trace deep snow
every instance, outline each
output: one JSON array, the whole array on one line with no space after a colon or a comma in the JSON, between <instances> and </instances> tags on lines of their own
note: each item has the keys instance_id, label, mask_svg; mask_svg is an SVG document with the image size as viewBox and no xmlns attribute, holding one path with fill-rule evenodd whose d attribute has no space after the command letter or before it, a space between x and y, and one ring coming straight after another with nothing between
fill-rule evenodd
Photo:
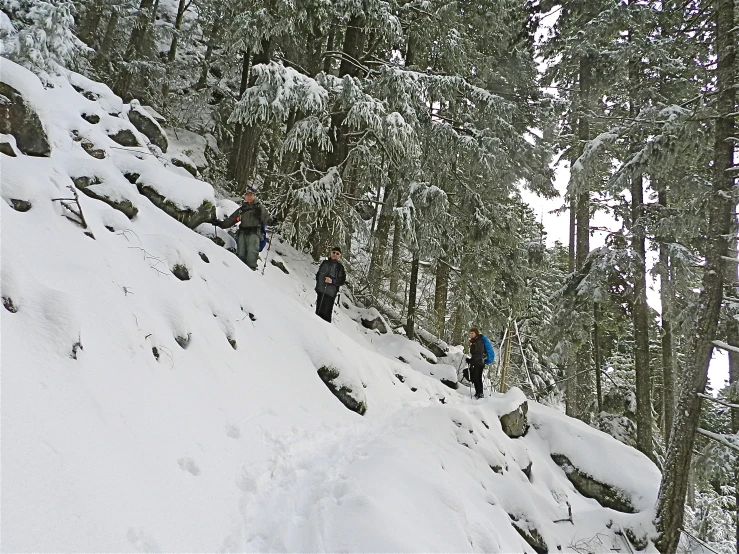
<instances>
[{"instance_id":1,"label":"deep snow","mask_svg":"<svg viewBox=\"0 0 739 554\"><path fill-rule=\"evenodd\" d=\"M215 200L211 186L181 173L127 122L125 106L105 86L72 74L44 91L32 73L1 59L0 78L27 92L43 118L53 146L51 158L0 156L2 191L1 293L18 311L1 310L1 546L3 551L436 551L534 552L512 525L541 534L550 551L628 552L621 528L649 535L660 474L644 456L602 433L530 401L531 428L524 438L510 439L502 432L498 417L518 405L522 395L518 389L477 402L438 381L455 378L455 366L405 338L366 330L357 320L368 314L345 296L331 326L313 315L315 264L275 238L271 253L290 273L268 264L264 275L250 271L234 255L160 211L120 174L133 168L182 207ZM102 202L79 194L92 238L68 219L56 198L71 196L69 176L98 175L109 192L130 200L140 210L133 221ZM583 469L630 494L640 513L621 514L579 494L550 455L562 452ZM345 409L317 376L318 367L331 365L368 405L365 417ZM109 139L105 130L129 128L144 146L125 149ZM76 130L107 152L105 160L90 158L70 136ZM11 209L9 199L29 200L33 207L25 214ZM182 282L170 273L175 264L187 266L191 279ZM93 102L74 90L68 80L100 97ZM218 200L219 216L231 211L233 202ZM101 123L89 124L80 114L95 112Z\"/></svg>"}]
</instances>

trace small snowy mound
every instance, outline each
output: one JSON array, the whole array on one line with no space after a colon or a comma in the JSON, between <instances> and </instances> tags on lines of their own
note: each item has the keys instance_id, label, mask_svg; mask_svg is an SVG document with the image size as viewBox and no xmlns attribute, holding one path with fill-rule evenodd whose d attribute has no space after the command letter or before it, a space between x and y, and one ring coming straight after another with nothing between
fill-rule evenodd
<instances>
[{"instance_id":1,"label":"small snowy mound","mask_svg":"<svg viewBox=\"0 0 739 554\"><path fill-rule=\"evenodd\" d=\"M51 144L50 157L1 154L2 271L2 464L0 533L6 551L461 551L519 552L628 550L624 536L649 539L659 476L652 463L636 451L560 414L525 400L519 390L475 401L439 381L456 378L454 367L414 342L364 325L357 314L371 315L344 294L331 325L314 316L314 263L274 237L270 254L286 271L267 263L264 276L247 268L236 256L207 237L209 225L197 224L204 211L230 212L236 205L215 201L211 185L184 175L125 117L130 110L104 86L72 74L44 90L30 73L3 60L0 80L11 74L42 117ZM607 507L577 481L583 475L611 488L630 501L631 511ZM529 420L519 439L507 436L500 419L526 404ZM181 152L179 142L170 140L170 152Z\"/></svg>"}]
</instances>

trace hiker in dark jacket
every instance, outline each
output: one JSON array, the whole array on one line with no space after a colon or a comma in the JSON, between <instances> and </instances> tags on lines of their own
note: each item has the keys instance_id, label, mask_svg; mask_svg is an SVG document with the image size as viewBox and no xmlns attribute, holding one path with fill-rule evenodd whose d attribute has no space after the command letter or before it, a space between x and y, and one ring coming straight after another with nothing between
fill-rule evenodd
<instances>
[{"instance_id":1,"label":"hiker in dark jacket","mask_svg":"<svg viewBox=\"0 0 739 554\"><path fill-rule=\"evenodd\" d=\"M254 188L248 188L243 196L244 201L241 206L223 221L215 219L211 223L222 228L230 228L239 221L239 228L237 238L237 255L247 266L256 271L259 256L260 244L263 238L262 225L266 223L269 216L267 211L256 198Z\"/></svg>"},{"instance_id":2,"label":"hiker in dark jacket","mask_svg":"<svg viewBox=\"0 0 739 554\"><path fill-rule=\"evenodd\" d=\"M341 251L339 247L333 247L329 258L322 261L316 274L316 285L315 290L317 294L316 307L316 314L326 321L331 322L333 306L340 287L346 282L346 274L343 266L340 261Z\"/></svg>"},{"instance_id":3,"label":"hiker in dark jacket","mask_svg":"<svg viewBox=\"0 0 739 554\"><path fill-rule=\"evenodd\" d=\"M485 347L478 328L471 328L469 334L470 356L466 358L469 365L469 374L475 388L475 398L483 398L483 387L482 378L486 355L485 351Z\"/></svg>"}]
</instances>

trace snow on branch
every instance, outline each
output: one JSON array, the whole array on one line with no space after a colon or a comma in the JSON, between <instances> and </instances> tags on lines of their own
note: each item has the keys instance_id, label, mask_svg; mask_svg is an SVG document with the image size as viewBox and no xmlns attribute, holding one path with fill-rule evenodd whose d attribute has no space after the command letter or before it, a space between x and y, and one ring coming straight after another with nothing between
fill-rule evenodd
<instances>
[{"instance_id":1,"label":"snow on branch","mask_svg":"<svg viewBox=\"0 0 739 554\"><path fill-rule=\"evenodd\" d=\"M722 341L715 340L711 342L713 346L722 350L730 351L735 353L739 353L739 347L731 345Z\"/></svg>"},{"instance_id":2,"label":"snow on branch","mask_svg":"<svg viewBox=\"0 0 739 554\"><path fill-rule=\"evenodd\" d=\"M739 443L737 442L739 439L736 435L731 436L727 435L723 435L711 432L701 428L697 428L698 433L707 437L739 453Z\"/></svg>"},{"instance_id":3,"label":"snow on branch","mask_svg":"<svg viewBox=\"0 0 739 554\"><path fill-rule=\"evenodd\" d=\"M337 167L331 167L320 179L313 181L309 181L303 173L304 181L304 186L291 192L294 196L304 207L310 211L317 211L331 208L340 196L343 188L343 183Z\"/></svg>"},{"instance_id":4,"label":"snow on branch","mask_svg":"<svg viewBox=\"0 0 739 554\"><path fill-rule=\"evenodd\" d=\"M272 121L285 122L292 113L300 113L308 116L325 114L329 93L315 80L292 68L273 61L268 64L258 64L251 69L256 74L256 82L254 86L247 89L241 99L236 105L228 123L241 123L251 125L255 123Z\"/></svg>"}]
</instances>

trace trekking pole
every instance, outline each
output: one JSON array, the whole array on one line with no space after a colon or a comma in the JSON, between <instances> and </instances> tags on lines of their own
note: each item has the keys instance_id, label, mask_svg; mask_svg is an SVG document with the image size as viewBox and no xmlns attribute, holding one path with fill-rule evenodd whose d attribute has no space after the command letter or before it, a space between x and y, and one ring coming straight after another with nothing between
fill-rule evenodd
<instances>
[{"instance_id":1,"label":"trekking pole","mask_svg":"<svg viewBox=\"0 0 739 554\"><path fill-rule=\"evenodd\" d=\"M261 274L264 275L271 248L271 244L275 230L274 226L271 232L270 237L268 243L268 249L266 254L264 263L263 268Z\"/></svg>"},{"instance_id":2,"label":"trekking pole","mask_svg":"<svg viewBox=\"0 0 739 554\"><path fill-rule=\"evenodd\" d=\"M320 315L321 311L321 310L325 294L327 284L324 280L324 285L323 290L321 295L321 299L317 310Z\"/></svg>"}]
</instances>

